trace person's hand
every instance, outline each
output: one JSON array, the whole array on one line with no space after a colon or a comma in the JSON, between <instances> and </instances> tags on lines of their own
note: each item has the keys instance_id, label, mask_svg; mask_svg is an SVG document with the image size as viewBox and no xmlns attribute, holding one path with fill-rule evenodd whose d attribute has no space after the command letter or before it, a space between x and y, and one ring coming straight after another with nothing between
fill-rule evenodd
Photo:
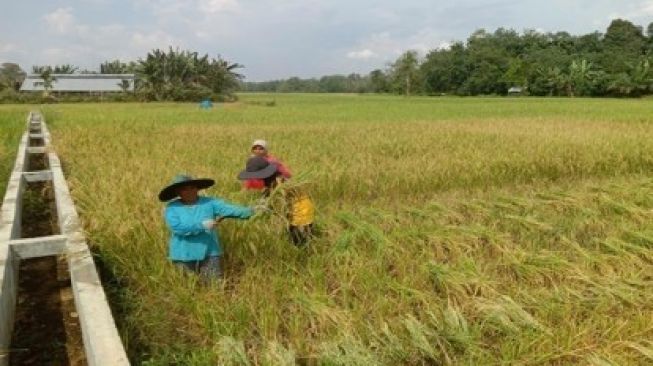
<instances>
[{"instance_id":1,"label":"person's hand","mask_svg":"<svg viewBox=\"0 0 653 366\"><path fill-rule=\"evenodd\" d=\"M207 219L207 220L202 221L202 223L203 227L207 230L213 230L216 225L216 220Z\"/></svg>"}]
</instances>

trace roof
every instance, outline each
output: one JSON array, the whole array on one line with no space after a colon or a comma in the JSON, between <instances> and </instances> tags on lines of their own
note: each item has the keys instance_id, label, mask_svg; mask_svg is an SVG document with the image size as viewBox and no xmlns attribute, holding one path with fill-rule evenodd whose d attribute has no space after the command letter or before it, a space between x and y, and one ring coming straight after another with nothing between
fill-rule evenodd
<instances>
[{"instance_id":1,"label":"roof","mask_svg":"<svg viewBox=\"0 0 653 366\"><path fill-rule=\"evenodd\" d=\"M133 92L134 88L134 74L52 74L54 79L51 91L86 92L121 92L122 88L119 86L123 80L128 80L130 83L128 90ZM44 91L43 80L39 74L31 74L26 77L19 91Z\"/></svg>"}]
</instances>

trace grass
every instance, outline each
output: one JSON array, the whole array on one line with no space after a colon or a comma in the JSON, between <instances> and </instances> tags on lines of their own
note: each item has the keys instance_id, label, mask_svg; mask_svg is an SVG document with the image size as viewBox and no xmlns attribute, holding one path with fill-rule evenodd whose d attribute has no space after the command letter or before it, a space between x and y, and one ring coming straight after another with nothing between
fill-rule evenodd
<instances>
[{"instance_id":1,"label":"grass","mask_svg":"<svg viewBox=\"0 0 653 366\"><path fill-rule=\"evenodd\" d=\"M21 135L26 129L26 120L29 110L29 106L1 106L0 109L0 197L4 198L8 179L14 166L17 150Z\"/></svg>"},{"instance_id":2,"label":"grass","mask_svg":"<svg viewBox=\"0 0 653 366\"><path fill-rule=\"evenodd\" d=\"M650 175L653 167L653 105L647 100L464 98L408 98L380 96L243 94L241 102L204 111L190 104L117 104L51 105L42 107L94 250L112 276L110 291L123 338L134 364L253 365L432 365L525 364L646 365L653 361L653 290L653 182ZM243 222L224 221L219 229L226 251L226 282L206 288L177 272L166 260L167 234L155 196L174 174L183 171L216 179L217 184L207 192L240 203L252 203L258 196L240 191L235 177L247 158L249 142L257 137L269 139L273 151L298 174L294 179L307 184L317 204L319 236L309 248L297 249L287 242L282 220L267 215Z\"/></svg>"}]
</instances>

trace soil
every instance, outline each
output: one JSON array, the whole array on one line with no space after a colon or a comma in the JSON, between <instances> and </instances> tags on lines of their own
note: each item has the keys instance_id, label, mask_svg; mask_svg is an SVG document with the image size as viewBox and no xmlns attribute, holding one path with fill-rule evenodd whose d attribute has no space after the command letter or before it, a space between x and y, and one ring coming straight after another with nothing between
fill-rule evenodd
<instances>
[{"instance_id":1,"label":"soil","mask_svg":"<svg viewBox=\"0 0 653 366\"><path fill-rule=\"evenodd\" d=\"M54 194L51 182L35 182L28 183L22 198L23 203L21 225L21 238L28 238L59 234L59 230L57 221Z\"/></svg>"},{"instance_id":2,"label":"soil","mask_svg":"<svg viewBox=\"0 0 653 366\"><path fill-rule=\"evenodd\" d=\"M65 258L51 256L25 260L21 261L19 272L19 285L16 312L9 364L13 366L24 365L86 365L79 320L75 311L73 296Z\"/></svg>"},{"instance_id":3,"label":"soil","mask_svg":"<svg viewBox=\"0 0 653 366\"><path fill-rule=\"evenodd\" d=\"M44 142L42 138L30 138L29 141L29 146L32 147L40 147L44 146Z\"/></svg>"},{"instance_id":4,"label":"soil","mask_svg":"<svg viewBox=\"0 0 653 366\"><path fill-rule=\"evenodd\" d=\"M47 170L48 168L48 164L47 159L45 154L41 153L36 153L34 154L29 154L28 159L27 171L36 171Z\"/></svg>"}]
</instances>

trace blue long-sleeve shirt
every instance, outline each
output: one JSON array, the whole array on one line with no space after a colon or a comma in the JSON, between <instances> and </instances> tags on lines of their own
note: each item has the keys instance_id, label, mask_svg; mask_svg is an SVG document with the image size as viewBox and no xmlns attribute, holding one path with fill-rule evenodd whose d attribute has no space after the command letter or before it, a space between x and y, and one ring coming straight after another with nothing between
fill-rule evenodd
<instances>
[{"instance_id":1,"label":"blue long-sleeve shirt","mask_svg":"<svg viewBox=\"0 0 653 366\"><path fill-rule=\"evenodd\" d=\"M219 238L216 230L206 230L201 223L206 220L213 220L218 217L247 219L254 214L251 208L230 204L215 198L200 196L195 204L185 205L178 199L167 204L165 212L165 221L171 232L169 247L169 259L176 261L188 261L203 260L210 256L220 256L223 251L220 245Z\"/></svg>"}]
</instances>

